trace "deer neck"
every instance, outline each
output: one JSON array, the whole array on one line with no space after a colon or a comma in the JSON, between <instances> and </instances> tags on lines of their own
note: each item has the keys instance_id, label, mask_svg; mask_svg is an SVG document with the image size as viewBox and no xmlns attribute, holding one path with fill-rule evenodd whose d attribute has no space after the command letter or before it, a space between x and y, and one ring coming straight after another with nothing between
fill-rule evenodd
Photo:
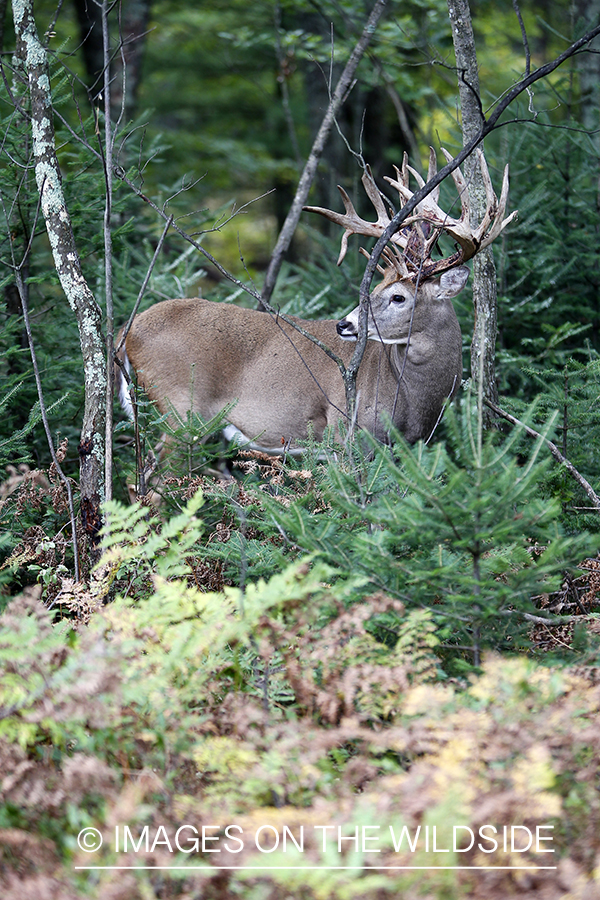
<instances>
[{"instance_id":1,"label":"deer neck","mask_svg":"<svg viewBox=\"0 0 600 900\"><path fill-rule=\"evenodd\" d=\"M418 366L430 362L435 353L435 342L426 333L414 333L409 340L388 345L390 349L388 358L394 376L398 381L402 377L407 365Z\"/></svg>"},{"instance_id":2,"label":"deer neck","mask_svg":"<svg viewBox=\"0 0 600 900\"><path fill-rule=\"evenodd\" d=\"M406 349L406 344L401 344L395 343L390 346L389 361L392 372L396 381L401 381L403 365Z\"/></svg>"}]
</instances>

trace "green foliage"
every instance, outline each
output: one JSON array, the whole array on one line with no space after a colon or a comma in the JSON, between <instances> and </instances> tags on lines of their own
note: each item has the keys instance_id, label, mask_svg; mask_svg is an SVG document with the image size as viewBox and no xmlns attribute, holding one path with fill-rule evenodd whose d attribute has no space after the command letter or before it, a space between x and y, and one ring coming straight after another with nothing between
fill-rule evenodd
<instances>
[{"instance_id":1,"label":"green foliage","mask_svg":"<svg viewBox=\"0 0 600 900\"><path fill-rule=\"evenodd\" d=\"M413 840L418 828L437 826L437 848L451 845L453 824L474 829L491 822L500 834L504 826L546 827L558 855L574 859L579 883L593 884L598 814L594 803L598 702L596 687L566 670L551 670L524 658L487 657L480 674L462 687L436 684L436 632L431 615L419 609L405 616L401 604L379 594L352 608L333 581L336 573L316 560L304 560L264 583L208 594L191 585L167 551L147 600L120 599L94 614L89 626L73 632L57 626L35 598L18 597L0 619L0 758L4 775L0 792L0 846L4 868L23 888L60 883L68 897L100 900L115 881L110 869L101 870L97 880L79 880L75 865L135 866L125 897L167 897L175 886L197 893L207 875L188 869L175 874L141 866L210 865L214 858L189 844L183 857L165 851L165 844L176 847L176 830L186 822L218 839L220 865L265 866L253 840L258 830L304 837L301 850L275 851L258 881L249 870L228 873L228 890L270 899L285 891L310 898L373 897L417 897L424 887L435 898L495 895L476 870L451 872L441 883L434 868L420 871L418 890L410 870L374 870L372 856L350 841L338 847L337 828L347 837L366 826L380 866L478 865L477 852L433 854L421 840L415 852L398 839L404 825ZM113 503L100 574L115 567L120 547L129 562L137 534L140 569L156 572L147 546L152 530ZM165 523L165 543L196 531L197 497L176 522ZM104 835L103 848L90 855L77 851L76 834L92 824ZM395 617L399 635L393 648L372 638L369 629ZM224 823L238 823L244 840L235 856L224 849ZM515 893L517 876L503 871L499 898ZM284 704L271 688L270 679L285 681L292 690ZM514 865L500 845L486 865ZM145 827L150 839L123 848L125 825L137 842ZM540 856L531 851L519 855L519 864L540 865ZM252 649L258 665L244 667L239 660ZM324 845L320 826L333 825ZM115 825L119 825L120 852L115 849ZM343 874L326 866L353 866ZM583 765L589 778L573 777ZM321 617L329 605L328 625Z\"/></svg>"},{"instance_id":2,"label":"green foliage","mask_svg":"<svg viewBox=\"0 0 600 900\"><path fill-rule=\"evenodd\" d=\"M315 466L311 478L304 477L304 494L299 496L296 477L271 495L259 491L245 510L244 522L251 536L207 545L207 553L227 566L226 571L235 578L235 565L259 576L278 559L289 558L290 551L315 554L337 569L361 576L372 591L381 590L403 602L410 609L429 609L443 639L446 664L452 669L470 664L463 651L470 647L476 664L483 648L509 649L526 646L526 612L532 612L530 596L556 588L563 566L594 548L590 535L566 536L560 526L561 505L548 496L547 475L550 462L541 437L536 444L518 446L518 431L506 438L491 434L483 441L475 420L467 413L460 421L449 413L449 445L408 447L397 435L394 452L373 442L368 458L357 451L354 460ZM269 555L259 553L270 536Z\"/></svg>"},{"instance_id":3,"label":"green foliage","mask_svg":"<svg viewBox=\"0 0 600 900\"><path fill-rule=\"evenodd\" d=\"M118 575L122 566L129 572L139 570L143 564L158 575L164 577L181 575L190 569L185 561L186 552L198 541L202 524L195 519L195 514L203 502L199 491L188 503L180 515L172 518L159 529L157 517L149 518L146 510L140 505L122 506L114 502L106 504L105 511L107 523L103 530L103 546L106 551L104 560Z\"/></svg>"},{"instance_id":4,"label":"green foliage","mask_svg":"<svg viewBox=\"0 0 600 900\"><path fill-rule=\"evenodd\" d=\"M515 364L535 365L539 371L561 370L571 357L584 361L590 352L585 337L597 351L598 319L598 255L597 160L591 137L582 133L572 121L572 127L554 131L546 129L524 131L511 149L511 201L519 210L519 222L507 235L509 264L506 270L506 294L498 312L507 359L501 370L504 379L503 390L519 389L525 399L531 399L531 388L523 378L520 386ZM537 380L533 389L538 392L540 385Z\"/></svg>"},{"instance_id":5,"label":"green foliage","mask_svg":"<svg viewBox=\"0 0 600 900\"><path fill-rule=\"evenodd\" d=\"M0 468L4 468L8 462L19 463L28 458L26 447L26 439L40 419L39 407L31 409L27 422L20 428L0 440ZM20 384L14 386L7 394L0 398L0 417L7 413L13 404L21 388Z\"/></svg>"},{"instance_id":6,"label":"green foliage","mask_svg":"<svg viewBox=\"0 0 600 900\"><path fill-rule=\"evenodd\" d=\"M562 453L587 479L591 484L597 484L600 476L600 460L598 454L600 443L599 376L600 364L597 353L587 344L585 356L583 350L574 357L565 353L562 367L544 365L543 361L535 360L523 369L529 380L530 385L536 385L539 392L533 420L537 428L541 419L552 411L558 411L560 426L558 433L557 445ZM569 474L565 468L554 465L549 472L546 491L560 500L565 512L565 520L572 531L587 527L594 529L597 524L587 496L580 485ZM509 405L518 415L522 414L524 403L514 399Z\"/></svg>"}]
</instances>

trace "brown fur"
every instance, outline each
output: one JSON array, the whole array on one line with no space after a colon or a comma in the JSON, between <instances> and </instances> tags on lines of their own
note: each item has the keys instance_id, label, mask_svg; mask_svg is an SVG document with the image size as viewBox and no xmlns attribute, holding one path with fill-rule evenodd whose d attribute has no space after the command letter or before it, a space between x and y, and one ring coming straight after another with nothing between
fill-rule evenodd
<instances>
[{"instance_id":1,"label":"brown fur","mask_svg":"<svg viewBox=\"0 0 600 900\"><path fill-rule=\"evenodd\" d=\"M135 319L125 344L127 356L146 392L164 414L172 407L183 417L190 408L205 418L213 417L229 403L237 401L228 418L247 438L276 451L287 441L297 442L309 438L309 425L316 439L321 439L326 426L336 426L345 416L345 390L338 367L323 351L282 320L265 313L199 299L175 299L158 303ZM430 437L446 399L454 394L460 382L462 369L460 328L450 299L463 287L467 275L451 278L449 272L440 279L431 279L421 285L413 317L408 356L404 360L415 290L407 281L381 285L373 291L369 335L391 342L369 339L358 376L358 424L382 440L386 435L385 412L410 442ZM355 309L345 321L296 321L348 363L355 347L337 333L352 334L357 313ZM398 303L399 291L407 296Z\"/></svg>"}]
</instances>

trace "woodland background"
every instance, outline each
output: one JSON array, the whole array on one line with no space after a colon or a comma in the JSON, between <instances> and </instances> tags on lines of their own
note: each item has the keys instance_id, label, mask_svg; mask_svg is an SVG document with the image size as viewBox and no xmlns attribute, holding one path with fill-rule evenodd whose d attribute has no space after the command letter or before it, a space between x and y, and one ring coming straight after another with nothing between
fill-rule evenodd
<instances>
[{"instance_id":1,"label":"woodland background","mask_svg":"<svg viewBox=\"0 0 600 900\"><path fill-rule=\"evenodd\" d=\"M30 127L18 70L10 4L3 2L0 167L0 467L8 467L0 493L0 879L6 898L184 898L600 897L599 711L597 598L600 590L597 491L600 484L600 52L577 54L515 101L484 145L495 186L510 163L510 207L520 214L494 247L498 276L497 380L501 406L539 433L537 438L501 422L485 431L468 380L473 311L468 289L455 301L464 339L465 382L431 446L360 447L310 446L301 462L238 455L228 461L236 480L220 477L219 422L181 421L160 508L127 502L136 467L131 427L116 413L113 490L99 551L77 523L78 570L75 566L67 494L48 446L15 277L15 257L26 286L34 344L53 445L77 504L78 453L84 397L79 335L53 265L30 164ZM148 198L211 253L218 268L170 229L143 296L142 308L170 296L194 296L255 305L220 269L259 289L327 102L330 65L334 84L371 10L358 2L130 2L110 9L112 48L125 38L128 89L116 139L117 165L110 221L114 320L120 325L132 309L165 225ZM457 153L462 143L456 73L447 4L390 0L327 143L308 202L339 209L338 183L362 206L358 150L381 181L406 150L422 169L430 145ZM326 861L356 868L325 871L319 845L309 839L304 854L269 854L270 871L79 870L76 866L215 864L212 854L169 854L161 844L117 855L110 844L116 823L141 830L229 822L245 829L333 825L437 827L445 840L454 825L554 825L554 870L376 870L369 855L350 848ZM107 293L101 82L103 62L81 21L86 4L44 2L35 3L38 32L49 50L58 158L83 272L100 305ZM304 213L271 298L274 305L305 317L339 317L355 305L365 263L356 243L338 270L339 236ZM487 110L526 70L526 54L515 3L471 2L483 106ZM598 2L524 2L520 8L534 69L553 59L600 20ZM487 865L484 853L415 854L386 841L377 866ZM140 399L142 457L168 426ZM494 866L548 866L547 856L506 852L494 856ZM92 859L77 846L77 834L92 825L106 840ZM265 865L264 856L250 850L220 858L220 865ZM592 495L548 451L549 438L591 486ZM123 100L115 78L112 100L115 123Z\"/></svg>"}]
</instances>

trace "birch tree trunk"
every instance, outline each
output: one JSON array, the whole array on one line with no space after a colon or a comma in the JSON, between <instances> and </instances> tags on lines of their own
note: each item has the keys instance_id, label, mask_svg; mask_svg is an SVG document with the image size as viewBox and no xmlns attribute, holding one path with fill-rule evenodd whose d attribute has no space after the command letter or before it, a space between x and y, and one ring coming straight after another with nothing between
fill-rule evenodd
<instances>
[{"instance_id":1,"label":"birch tree trunk","mask_svg":"<svg viewBox=\"0 0 600 900\"><path fill-rule=\"evenodd\" d=\"M491 428L495 416L485 404L486 399L497 406L497 389L495 369L495 350L497 334L497 279L492 247L488 247L475 256L473 263L474 330L471 349L471 376L477 392L480 421L484 428ZM481 131L484 121L481 102L475 43L468 0L448 0L448 8L452 29L461 108L463 146L469 144ZM464 168L468 185L472 219L471 226L475 227L480 223L486 208L486 199L482 176L474 153L465 161Z\"/></svg>"},{"instance_id":2,"label":"birch tree trunk","mask_svg":"<svg viewBox=\"0 0 600 900\"><path fill-rule=\"evenodd\" d=\"M71 223L62 188L62 180L56 152L47 52L39 40L33 13L33 0L12 0L16 40L16 54L28 82L31 106L32 141L36 182L40 197L40 208L44 218L56 269L62 288L77 319L84 370L85 404L79 449L81 512L84 529L94 546L100 524L100 504L104 498L104 454L106 387L106 368L105 349L101 331L102 315L99 307L83 275Z\"/></svg>"}]
</instances>

